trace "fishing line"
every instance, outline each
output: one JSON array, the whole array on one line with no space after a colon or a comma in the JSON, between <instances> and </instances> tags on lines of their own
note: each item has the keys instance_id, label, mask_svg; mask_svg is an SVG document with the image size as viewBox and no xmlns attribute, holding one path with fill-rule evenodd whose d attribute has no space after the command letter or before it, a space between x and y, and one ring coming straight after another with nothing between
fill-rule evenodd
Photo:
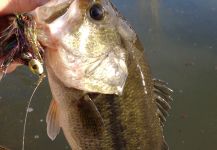
<instances>
[{"instance_id":1,"label":"fishing line","mask_svg":"<svg viewBox=\"0 0 217 150\"><path fill-rule=\"evenodd\" d=\"M24 123L23 130L23 135L22 146L22 150L24 150L25 145L25 141L26 127L27 120L29 111L28 111L30 107L32 99L35 93L39 86L42 82L43 80L46 76L47 75L44 74L40 75L40 76L36 85L35 89L34 89L30 98L28 102L28 103L26 111Z\"/></svg>"}]
</instances>

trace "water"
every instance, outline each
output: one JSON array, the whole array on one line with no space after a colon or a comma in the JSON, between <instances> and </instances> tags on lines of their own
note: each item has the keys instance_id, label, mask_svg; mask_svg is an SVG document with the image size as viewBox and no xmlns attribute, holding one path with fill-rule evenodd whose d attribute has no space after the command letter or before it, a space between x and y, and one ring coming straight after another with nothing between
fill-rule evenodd
<instances>
[{"instance_id":1,"label":"water","mask_svg":"<svg viewBox=\"0 0 217 150\"><path fill-rule=\"evenodd\" d=\"M217 149L217 87L217 19L215 19L217 12L217 0L127 0L113 0L117 7L137 31L146 51L146 54L149 60L153 75L157 78L167 81L172 89L175 91L173 106L165 127L165 136L169 145L171 150L210 150ZM14 73L7 76L0 84L0 144L7 146L13 150L20 150L22 143L22 130L26 104L34 88L37 78L32 75L26 68L20 68ZM40 87L33 99L27 125L26 150L44 150L46 149L59 150L69 149L62 132L53 143L46 135L46 127L45 118L51 97L47 81L45 81Z\"/></svg>"}]
</instances>

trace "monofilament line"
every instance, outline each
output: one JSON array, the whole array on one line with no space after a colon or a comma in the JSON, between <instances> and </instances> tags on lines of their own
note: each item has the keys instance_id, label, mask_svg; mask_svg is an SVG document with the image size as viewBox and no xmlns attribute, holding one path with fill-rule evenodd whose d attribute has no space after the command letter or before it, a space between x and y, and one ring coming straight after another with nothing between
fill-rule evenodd
<instances>
[{"instance_id":1,"label":"monofilament line","mask_svg":"<svg viewBox=\"0 0 217 150\"><path fill-rule=\"evenodd\" d=\"M28 115L28 111L30 107L32 99L36 91L41 83L45 77L45 76L43 73L40 77L34 90L32 93L32 94L28 102L28 104L26 110L25 119L24 120L23 133L22 148L22 150L26 149L25 148L25 138L26 130L26 126Z\"/></svg>"}]
</instances>

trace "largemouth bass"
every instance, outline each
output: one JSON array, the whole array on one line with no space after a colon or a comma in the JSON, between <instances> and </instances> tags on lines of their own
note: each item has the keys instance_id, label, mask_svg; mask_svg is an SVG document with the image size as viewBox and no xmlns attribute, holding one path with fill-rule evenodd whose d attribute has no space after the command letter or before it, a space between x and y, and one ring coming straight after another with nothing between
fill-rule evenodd
<instances>
[{"instance_id":1,"label":"largemouth bass","mask_svg":"<svg viewBox=\"0 0 217 150\"><path fill-rule=\"evenodd\" d=\"M61 1L57 0L51 2L44 6L37 9L34 13L39 32L38 37L40 41L46 48L44 57L48 75L49 82L53 97L47 116L47 132L49 137L54 141L61 128L67 140L73 150L166 150L168 147L164 139L163 132L163 125L167 112L170 107L168 103L171 99L172 90L168 88L165 83L159 80L153 80L148 63L144 55L144 50L135 32L112 4L109 0L81 0Z\"/></svg>"}]
</instances>

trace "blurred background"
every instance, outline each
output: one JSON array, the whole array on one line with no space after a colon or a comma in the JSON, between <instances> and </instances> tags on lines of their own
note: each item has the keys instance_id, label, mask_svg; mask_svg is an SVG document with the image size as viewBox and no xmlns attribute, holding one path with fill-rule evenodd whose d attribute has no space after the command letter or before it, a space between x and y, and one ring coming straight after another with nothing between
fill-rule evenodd
<instances>
[{"instance_id":1,"label":"blurred background","mask_svg":"<svg viewBox=\"0 0 217 150\"><path fill-rule=\"evenodd\" d=\"M132 25L137 32L145 48L145 52L150 64L153 76L168 82L170 87L174 90L174 100L171 111L164 130L166 139L169 145L171 150L212 150L217 149L217 18L217 0L123 0L112 0L119 10ZM22 143L23 121L24 123L25 109L28 101L38 79L25 68L17 69L15 73L7 75L0 83L0 144L8 147L14 150L20 150ZM53 143L47 136L45 119L51 96L50 90L46 79L41 85L35 95L31 106L27 124L26 137L26 144L25 148L28 150L47 150L45 149L59 150L70 149L64 138L62 132Z\"/></svg>"}]
</instances>

